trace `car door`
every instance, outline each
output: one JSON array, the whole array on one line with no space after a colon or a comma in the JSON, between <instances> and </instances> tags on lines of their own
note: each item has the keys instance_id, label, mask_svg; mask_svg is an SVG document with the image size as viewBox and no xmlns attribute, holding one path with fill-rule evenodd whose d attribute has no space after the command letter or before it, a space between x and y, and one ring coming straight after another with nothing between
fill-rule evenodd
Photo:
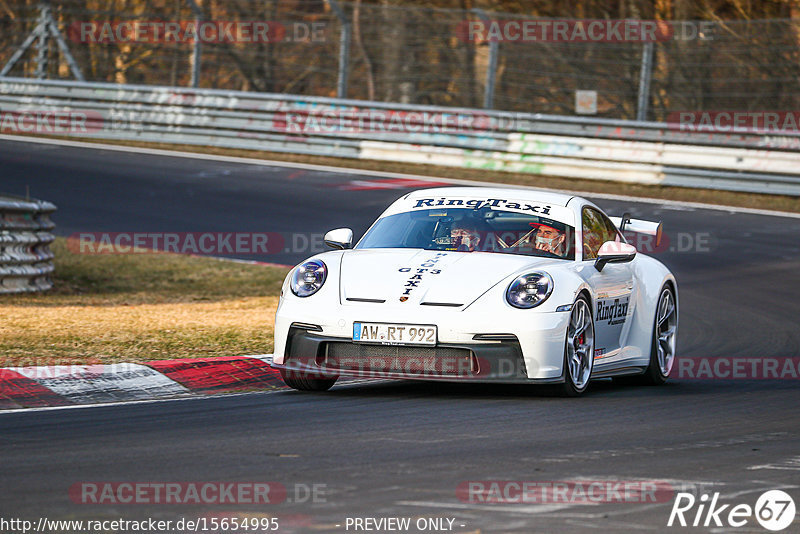
<instances>
[{"instance_id":1,"label":"car door","mask_svg":"<svg viewBox=\"0 0 800 534\"><path fill-rule=\"evenodd\" d=\"M600 367L622 359L621 348L625 346L629 331L633 312L633 301L634 281L631 263L607 263L602 271L597 271L594 266L600 246L607 241L625 241L607 216L593 206L584 206L582 210L582 227L583 271L587 281L594 290L596 298L594 305L595 333L595 364Z\"/></svg>"}]
</instances>

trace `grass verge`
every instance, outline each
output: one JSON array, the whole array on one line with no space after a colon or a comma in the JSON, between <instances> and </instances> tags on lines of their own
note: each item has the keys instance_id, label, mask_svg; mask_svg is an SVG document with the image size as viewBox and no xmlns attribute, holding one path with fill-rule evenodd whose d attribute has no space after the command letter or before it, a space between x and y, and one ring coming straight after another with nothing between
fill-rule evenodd
<instances>
[{"instance_id":1,"label":"grass verge","mask_svg":"<svg viewBox=\"0 0 800 534\"><path fill-rule=\"evenodd\" d=\"M76 255L68 249L65 238L58 238L52 247L56 254L55 289L45 294L0 296L0 367L13 366L94 363L141 362L145 360L271 353L274 315L282 282L287 270L283 268L229 262L208 258L169 254Z\"/></svg>"}]
</instances>

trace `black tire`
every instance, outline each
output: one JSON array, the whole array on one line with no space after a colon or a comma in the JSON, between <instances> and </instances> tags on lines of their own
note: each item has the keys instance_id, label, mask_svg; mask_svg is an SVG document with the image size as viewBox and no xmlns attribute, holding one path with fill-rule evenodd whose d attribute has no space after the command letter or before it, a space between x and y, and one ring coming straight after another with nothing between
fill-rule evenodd
<instances>
[{"instance_id":1,"label":"black tire","mask_svg":"<svg viewBox=\"0 0 800 534\"><path fill-rule=\"evenodd\" d=\"M656 308L651 345L651 351L649 364L646 370L639 378L639 382L645 385L662 385L667 381L671 370L675 360L675 339L677 336L677 304L675 297L674 291L668 284L662 288ZM660 338L668 328L672 328L672 338L670 361L667 365L662 365L662 360L659 353L659 348ZM664 324L660 324L663 300L667 294L673 309L674 318L672 324L667 324L665 329ZM665 318L669 322L670 316Z\"/></svg>"},{"instance_id":2,"label":"black tire","mask_svg":"<svg viewBox=\"0 0 800 534\"><path fill-rule=\"evenodd\" d=\"M564 352L564 381L561 385L560 392L563 396L576 397L583 395L588 387L593 368L594 354L594 320L591 306L584 295L580 295L576 300L573 306L570 317L570 323L567 327ZM570 362L573 356L570 355L570 344L571 330L573 326L574 315L582 307L589 323L586 329L590 331L591 338L583 341L588 343L588 358L586 363L587 367L579 367L578 374L582 374L584 369L588 369L588 375L585 379L576 381L571 371ZM575 351L574 342L573 340L573 352Z\"/></svg>"},{"instance_id":3,"label":"black tire","mask_svg":"<svg viewBox=\"0 0 800 534\"><path fill-rule=\"evenodd\" d=\"M675 321L674 325L677 329L677 306L673 289L668 285L663 287L659 294L659 299L657 303L653 326L653 332L651 342L651 349L649 363L644 373L634 376L615 377L613 382L623 385L662 385L668 380L669 370L665 373L662 368L659 356L659 316L665 292L668 292L672 303L675 307ZM674 363L674 351L672 357L672 363Z\"/></svg>"},{"instance_id":4,"label":"black tire","mask_svg":"<svg viewBox=\"0 0 800 534\"><path fill-rule=\"evenodd\" d=\"M281 378L287 386L296 390L303 391L315 391L319 392L329 390L337 381L339 377L323 378L312 377L304 373L290 370L280 369Z\"/></svg>"}]
</instances>

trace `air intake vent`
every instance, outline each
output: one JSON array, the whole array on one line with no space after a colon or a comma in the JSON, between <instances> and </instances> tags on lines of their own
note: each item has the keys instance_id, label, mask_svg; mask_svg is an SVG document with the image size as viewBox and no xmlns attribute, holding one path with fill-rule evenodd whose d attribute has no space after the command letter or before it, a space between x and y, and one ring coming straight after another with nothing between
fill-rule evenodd
<instances>
[{"instance_id":1,"label":"air intake vent","mask_svg":"<svg viewBox=\"0 0 800 534\"><path fill-rule=\"evenodd\" d=\"M392 346L329 342L326 347L323 365L329 369L390 373L431 376L470 376L477 372L477 364L471 351L464 348Z\"/></svg>"}]
</instances>

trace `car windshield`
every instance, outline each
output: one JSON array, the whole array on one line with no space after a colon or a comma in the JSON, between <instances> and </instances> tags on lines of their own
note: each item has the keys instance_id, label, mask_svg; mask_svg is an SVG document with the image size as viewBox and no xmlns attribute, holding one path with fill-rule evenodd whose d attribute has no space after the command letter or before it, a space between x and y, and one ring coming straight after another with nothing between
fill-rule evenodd
<instances>
[{"instance_id":1,"label":"car windshield","mask_svg":"<svg viewBox=\"0 0 800 534\"><path fill-rule=\"evenodd\" d=\"M378 220L357 245L356 249L395 248L410 248L431 250L498 253L548 257L574 260L574 227L546 217L501 210L456 208L451 209L432 209L394 214Z\"/></svg>"}]
</instances>

